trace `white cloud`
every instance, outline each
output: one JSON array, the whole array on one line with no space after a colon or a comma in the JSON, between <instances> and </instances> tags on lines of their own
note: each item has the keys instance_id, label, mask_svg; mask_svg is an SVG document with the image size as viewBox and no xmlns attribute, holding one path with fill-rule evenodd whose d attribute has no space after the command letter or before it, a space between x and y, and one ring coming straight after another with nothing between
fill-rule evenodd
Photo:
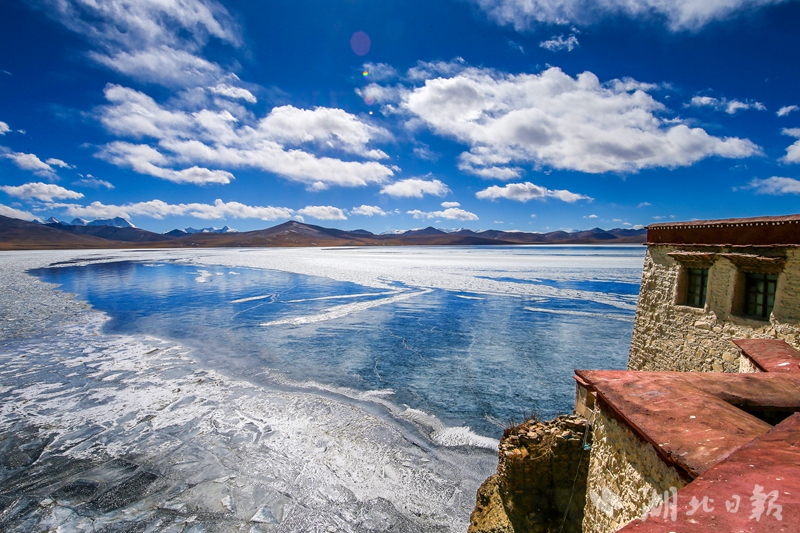
<instances>
[{"instance_id":1,"label":"white cloud","mask_svg":"<svg viewBox=\"0 0 800 533\"><path fill-rule=\"evenodd\" d=\"M477 220L480 218L475 214L459 208L448 208L442 211L426 212L418 210L407 211L407 214L413 215L414 219L429 219L440 218L452 220Z\"/></svg>"},{"instance_id":2,"label":"white cloud","mask_svg":"<svg viewBox=\"0 0 800 533\"><path fill-rule=\"evenodd\" d=\"M192 53L167 46L159 46L143 50L127 51L118 51L110 55L105 53L90 53L90 57L109 68L139 81L158 84L170 87L179 87L205 85L209 85L224 77L226 73L219 65Z\"/></svg>"},{"instance_id":3,"label":"white cloud","mask_svg":"<svg viewBox=\"0 0 800 533\"><path fill-rule=\"evenodd\" d=\"M241 44L240 30L223 6L213 0L105 0L101 2L89 2L82 0L43 0L49 5L48 14L89 41L96 48L88 55L98 62L116 71L139 80L171 86L210 83L224 75L220 66L198 55L211 38L236 46Z\"/></svg>"},{"instance_id":4,"label":"white cloud","mask_svg":"<svg viewBox=\"0 0 800 533\"><path fill-rule=\"evenodd\" d=\"M30 171L39 176L52 178L56 176L55 170L47 163L42 161L34 154L18 152L8 152L0 155L13 161L15 165L24 170Z\"/></svg>"},{"instance_id":5,"label":"white cloud","mask_svg":"<svg viewBox=\"0 0 800 533\"><path fill-rule=\"evenodd\" d=\"M593 73L585 72L574 78L553 67L539 74L506 74L487 69L468 67L459 61L450 65L456 73L447 78L434 73L447 69L438 64L417 66L415 76L424 71L439 77L426 79L423 86L408 88L398 93L397 108L436 133L453 138L469 146L470 150L460 155L459 168L482 177L505 179L519 178L523 170L516 166L521 163L592 173L614 172L635 172L645 168L686 166L711 156L739 158L760 154L760 149L748 139L713 137L702 129L667 122L657 116L667 108L646 92L652 85L629 80L615 80L602 84Z\"/></svg>"},{"instance_id":6,"label":"white cloud","mask_svg":"<svg viewBox=\"0 0 800 533\"><path fill-rule=\"evenodd\" d=\"M553 52L564 50L571 51L576 48L579 44L577 37L574 35L570 35L566 38L562 35L557 35L548 40L540 42L539 46Z\"/></svg>"},{"instance_id":7,"label":"white cloud","mask_svg":"<svg viewBox=\"0 0 800 533\"><path fill-rule=\"evenodd\" d=\"M800 194L800 180L784 177L772 177L765 179L753 179L748 186L741 188L746 189L752 189L758 194L776 195L795 194Z\"/></svg>"},{"instance_id":8,"label":"white cloud","mask_svg":"<svg viewBox=\"0 0 800 533\"><path fill-rule=\"evenodd\" d=\"M445 208L460 207L460 203L458 202L443 202L442 201L441 206Z\"/></svg>"},{"instance_id":9,"label":"white cloud","mask_svg":"<svg viewBox=\"0 0 800 533\"><path fill-rule=\"evenodd\" d=\"M221 184L227 184L235 178L232 173L221 170L212 170L196 166L180 170L176 170L159 166L169 164L169 160L155 149L147 145L137 145L119 141L115 141L104 147L97 156L117 166L126 166L131 168L136 172L149 175L178 183L189 183L198 185Z\"/></svg>"},{"instance_id":10,"label":"white cloud","mask_svg":"<svg viewBox=\"0 0 800 533\"><path fill-rule=\"evenodd\" d=\"M498 186L492 186L476 193L476 198L483 199L494 200L501 198L523 202L527 202L533 199L555 198L568 203L573 203L579 200L593 200L590 197L564 190L551 190L541 186L528 182L522 183L511 183L502 187Z\"/></svg>"},{"instance_id":11,"label":"white cloud","mask_svg":"<svg viewBox=\"0 0 800 533\"><path fill-rule=\"evenodd\" d=\"M103 187L109 189L114 189L114 185L109 182L95 177L89 174L79 180L73 182L73 186L74 185L96 189Z\"/></svg>"},{"instance_id":12,"label":"white cloud","mask_svg":"<svg viewBox=\"0 0 800 533\"><path fill-rule=\"evenodd\" d=\"M319 107L312 110L301 109L290 106L281 106L273 109L267 117L260 121L258 129L265 137L276 142L292 144L311 143L321 147L326 146L371 159L385 159L389 156L381 151L367 148L367 144L374 139L391 139L390 134L385 130L362 121L355 116L340 109Z\"/></svg>"},{"instance_id":13,"label":"white cloud","mask_svg":"<svg viewBox=\"0 0 800 533\"><path fill-rule=\"evenodd\" d=\"M780 108L776 113L777 116L782 117L787 115L795 111L800 110L800 106L795 105L791 105L789 106L785 106Z\"/></svg>"},{"instance_id":14,"label":"white cloud","mask_svg":"<svg viewBox=\"0 0 800 533\"><path fill-rule=\"evenodd\" d=\"M340 110L319 109L308 111L286 106L274 109L267 117L257 120L239 104L258 102L253 92L241 86L238 76L203 56L205 47L212 39L228 45L241 46L243 41L237 23L217 0L106 0L102 2L79 0L43 0L52 6L48 13L67 27L85 37L93 46L90 57L113 70L137 80L185 90L177 93L165 103L159 103L143 93L115 85L106 87L107 105L98 109L99 119L108 131L122 137L149 140L143 144L116 142L103 147L98 156L117 165L131 168L140 173L180 183L225 184L234 179L230 169L240 168L266 171L303 183L311 190L322 190L332 185L353 186L384 183L394 172L392 168L372 162L345 161L334 157L319 157L300 146L313 144L317 150L340 151L369 159L383 159L388 156L380 150L367 147L366 143L379 137L388 139L389 133Z\"/></svg>"},{"instance_id":15,"label":"white cloud","mask_svg":"<svg viewBox=\"0 0 800 533\"><path fill-rule=\"evenodd\" d=\"M47 165L70 169L75 168L74 166L67 163L62 160L54 158L50 158L45 161Z\"/></svg>"},{"instance_id":16,"label":"white cloud","mask_svg":"<svg viewBox=\"0 0 800 533\"><path fill-rule=\"evenodd\" d=\"M387 214L383 209L377 206L361 205L362 206L352 208L350 211L350 215L358 215L367 216L371 217L375 215L386 216Z\"/></svg>"},{"instance_id":17,"label":"white cloud","mask_svg":"<svg viewBox=\"0 0 800 533\"><path fill-rule=\"evenodd\" d=\"M422 144L413 148L413 152L415 156L421 159L431 161L436 161L439 157L439 155L431 150L429 146Z\"/></svg>"},{"instance_id":18,"label":"white cloud","mask_svg":"<svg viewBox=\"0 0 800 533\"><path fill-rule=\"evenodd\" d=\"M524 31L540 23L551 24L563 24L570 22L585 25L593 23L605 17L622 15L634 18L663 19L672 31L697 30L712 22L738 16L756 8L780 3L788 0L677 0L673 1L653 0L472 0L494 20L500 24L513 26L517 31Z\"/></svg>"},{"instance_id":19,"label":"white cloud","mask_svg":"<svg viewBox=\"0 0 800 533\"><path fill-rule=\"evenodd\" d=\"M30 221L37 219L38 218L29 212L20 210L1 204L0 205L0 215L11 218L15 218Z\"/></svg>"},{"instance_id":20,"label":"white cloud","mask_svg":"<svg viewBox=\"0 0 800 533\"><path fill-rule=\"evenodd\" d=\"M12 196L24 199L36 199L51 203L54 199L78 199L84 196L82 193L72 191L57 185L38 182L24 184L19 186L0 186L0 190Z\"/></svg>"},{"instance_id":21,"label":"white cloud","mask_svg":"<svg viewBox=\"0 0 800 533\"><path fill-rule=\"evenodd\" d=\"M787 163L800 163L800 140L798 140L787 148L787 154L780 160ZM800 139L800 132L800 128L787 128L782 130L783 134Z\"/></svg>"},{"instance_id":22,"label":"white cloud","mask_svg":"<svg viewBox=\"0 0 800 533\"><path fill-rule=\"evenodd\" d=\"M642 202L637 205L638 208L647 207L651 206L652 204L649 202Z\"/></svg>"},{"instance_id":23,"label":"white cloud","mask_svg":"<svg viewBox=\"0 0 800 533\"><path fill-rule=\"evenodd\" d=\"M707 96L694 96L691 101L687 106L696 107L711 107L717 110L722 110L729 114L734 114L740 110L754 109L762 111L767 109L761 102L751 101L744 102L736 100L729 100L725 98L719 99Z\"/></svg>"},{"instance_id":24,"label":"white cloud","mask_svg":"<svg viewBox=\"0 0 800 533\"><path fill-rule=\"evenodd\" d=\"M362 73L366 71L367 75L366 78L372 81L377 82L384 81L397 78L399 75L397 71L390 65L382 63L374 63L368 62L363 65Z\"/></svg>"},{"instance_id":25,"label":"white cloud","mask_svg":"<svg viewBox=\"0 0 800 533\"><path fill-rule=\"evenodd\" d=\"M248 90L246 89L225 84L218 84L218 85L209 89L212 93L234 99L241 99L253 104L257 102L257 98Z\"/></svg>"},{"instance_id":26,"label":"white cloud","mask_svg":"<svg viewBox=\"0 0 800 533\"><path fill-rule=\"evenodd\" d=\"M288 208L267 206L250 206L237 202L227 202L217 199L213 205L193 203L187 205L187 215L203 219L222 219L226 218L271 220L284 219L288 219L293 215L294 211Z\"/></svg>"},{"instance_id":27,"label":"white cloud","mask_svg":"<svg viewBox=\"0 0 800 533\"><path fill-rule=\"evenodd\" d=\"M380 192L393 197L418 198L422 198L426 194L437 196L444 196L451 191L449 187L438 179L429 180L425 180L417 178L408 178L410 179L401 180L383 187Z\"/></svg>"},{"instance_id":28,"label":"white cloud","mask_svg":"<svg viewBox=\"0 0 800 533\"><path fill-rule=\"evenodd\" d=\"M10 131L10 129L7 123L0 121L0 135L4 135L6 133Z\"/></svg>"},{"instance_id":29,"label":"white cloud","mask_svg":"<svg viewBox=\"0 0 800 533\"><path fill-rule=\"evenodd\" d=\"M321 190L334 185L350 187L384 183L395 171L391 168L373 161L347 161L333 157L320 157L306 150L305 146L312 145L316 151L342 152L367 159L385 159L387 154L368 145L373 141L392 138L387 131L363 121L341 109L319 108L306 110L288 106L275 107L265 118L257 120L245 111L236 116L227 108L202 109L198 111L183 110L177 101L162 105L144 93L115 85L106 86L106 97L110 104L99 109L99 117L106 129L114 134L139 139L153 139L152 144L133 144L121 141L112 142L99 152L100 157L115 164L132 168L137 172L175 181L198 183L228 183L234 176L229 172L220 170L191 173L171 170L167 167L192 165L252 169L276 173L290 180L303 183L312 190Z\"/></svg>"},{"instance_id":30,"label":"white cloud","mask_svg":"<svg viewBox=\"0 0 800 533\"><path fill-rule=\"evenodd\" d=\"M145 202L131 203L123 205L108 205L97 201L85 206L74 204L51 204L50 208L63 208L68 216L91 218L107 218L120 217L129 219L133 216L143 216L158 219L162 219L168 216L189 216L206 220L231 218L242 219L251 218L265 220L287 219L292 217L294 212L291 208L250 206L237 202L224 202L218 198L213 204L192 203L186 204L169 204L161 200L157 199Z\"/></svg>"},{"instance_id":31,"label":"white cloud","mask_svg":"<svg viewBox=\"0 0 800 533\"><path fill-rule=\"evenodd\" d=\"M595 214L592 214L586 217L583 218L595 219L599 217Z\"/></svg>"},{"instance_id":32,"label":"white cloud","mask_svg":"<svg viewBox=\"0 0 800 533\"><path fill-rule=\"evenodd\" d=\"M321 220L347 220L347 217L342 209L330 206L308 206L296 212L302 216L306 216Z\"/></svg>"}]
</instances>

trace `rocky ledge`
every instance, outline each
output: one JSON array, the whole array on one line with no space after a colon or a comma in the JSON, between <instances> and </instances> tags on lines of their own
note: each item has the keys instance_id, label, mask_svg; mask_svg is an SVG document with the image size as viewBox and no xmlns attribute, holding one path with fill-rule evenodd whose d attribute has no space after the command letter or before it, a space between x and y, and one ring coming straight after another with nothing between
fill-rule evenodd
<instances>
[{"instance_id":1,"label":"rocky ledge","mask_svg":"<svg viewBox=\"0 0 800 533\"><path fill-rule=\"evenodd\" d=\"M478 490L475 509L471 515L469 533L581 533L586 490L591 431L587 434L587 421L583 417L563 415L547 422L532 420L505 430L499 446L499 461L497 473L488 478Z\"/></svg>"}]
</instances>

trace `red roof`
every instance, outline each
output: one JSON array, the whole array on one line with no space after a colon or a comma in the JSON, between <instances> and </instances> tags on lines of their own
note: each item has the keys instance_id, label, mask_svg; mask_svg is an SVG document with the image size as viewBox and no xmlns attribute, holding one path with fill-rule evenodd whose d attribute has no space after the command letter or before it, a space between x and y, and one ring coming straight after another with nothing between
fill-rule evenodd
<instances>
[{"instance_id":1,"label":"red roof","mask_svg":"<svg viewBox=\"0 0 800 533\"><path fill-rule=\"evenodd\" d=\"M772 339L738 339L733 341L742 351L744 355L751 359L760 370L767 372L800 372L800 353L782 340Z\"/></svg>"},{"instance_id":2,"label":"red roof","mask_svg":"<svg viewBox=\"0 0 800 533\"><path fill-rule=\"evenodd\" d=\"M788 412L800 411L800 374L777 374L769 373L747 374L611 371L579 371L575 373L597 396L602 408L628 425L639 436L652 444L666 462L676 467L689 478L693 478L729 455L735 450L770 430L770 425L745 411L775 410Z\"/></svg>"},{"instance_id":3,"label":"red roof","mask_svg":"<svg viewBox=\"0 0 800 533\"><path fill-rule=\"evenodd\" d=\"M672 497L661 513L654 512L646 517L645 521L637 520L620 529L619 533L692 533L696 532L775 533L796 533L800 528L800 413L796 413L765 434L754 440L711 468Z\"/></svg>"}]
</instances>

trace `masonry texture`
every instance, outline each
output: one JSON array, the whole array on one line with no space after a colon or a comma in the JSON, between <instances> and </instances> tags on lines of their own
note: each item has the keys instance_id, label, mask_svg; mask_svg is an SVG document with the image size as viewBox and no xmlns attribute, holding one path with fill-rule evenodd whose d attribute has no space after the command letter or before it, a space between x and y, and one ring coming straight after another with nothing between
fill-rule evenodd
<instances>
[{"instance_id":1,"label":"masonry texture","mask_svg":"<svg viewBox=\"0 0 800 533\"><path fill-rule=\"evenodd\" d=\"M476 507L471 516L470 533L581 533L586 496L586 483L590 453L583 448L587 420L577 416L561 416L549 422L530 421L506 430L500 443L498 473L487 479L478 491Z\"/></svg>"},{"instance_id":2,"label":"masonry texture","mask_svg":"<svg viewBox=\"0 0 800 533\"><path fill-rule=\"evenodd\" d=\"M594 412L593 439L587 483L589 490L586 502L583 531L594 533L613 533L632 520L642 516L643 511L658 503L665 493L672 495L672 489L678 490L686 484L674 467L667 466L651 445L638 437L627 427L606 416L599 409Z\"/></svg>"},{"instance_id":3,"label":"masonry texture","mask_svg":"<svg viewBox=\"0 0 800 533\"><path fill-rule=\"evenodd\" d=\"M796 348L800 348L800 251L795 247L768 246L749 247L650 245L646 254L628 365L628 370L674 371L740 372L740 352L731 340L746 338L780 339ZM778 277L774 309L769 319L762 321L742 316L737 307L740 303L742 290L741 267L734 263L738 258L752 256L785 259L785 264ZM710 256L706 304L702 309L681 305L682 271L687 265L676 258L675 252Z\"/></svg>"}]
</instances>

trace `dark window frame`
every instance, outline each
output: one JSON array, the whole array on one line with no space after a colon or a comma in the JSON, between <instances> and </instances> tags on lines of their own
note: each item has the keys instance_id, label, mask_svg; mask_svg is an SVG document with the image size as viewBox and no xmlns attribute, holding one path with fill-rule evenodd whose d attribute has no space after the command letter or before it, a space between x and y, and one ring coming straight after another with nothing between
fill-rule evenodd
<instances>
[{"instance_id":1,"label":"dark window frame","mask_svg":"<svg viewBox=\"0 0 800 533\"><path fill-rule=\"evenodd\" d=\"M775 300L777 293L778 273L754 272L744 272L744 286L742 312L745 316L761 320L769 320L771 314L774 309Z\"/></svg>"},{"instance_id":2,"label":"dark window frame","mask_svg":"<svg viewBox=\"0 0 800 533\"><path fill-rule=\"evenodd\" d=\"M683 296L683 305L700 309L705 308L707 298L709 274L709 267L685 267L686 284L685 287L685 293Z\"/></svg>"}]
</instances>

